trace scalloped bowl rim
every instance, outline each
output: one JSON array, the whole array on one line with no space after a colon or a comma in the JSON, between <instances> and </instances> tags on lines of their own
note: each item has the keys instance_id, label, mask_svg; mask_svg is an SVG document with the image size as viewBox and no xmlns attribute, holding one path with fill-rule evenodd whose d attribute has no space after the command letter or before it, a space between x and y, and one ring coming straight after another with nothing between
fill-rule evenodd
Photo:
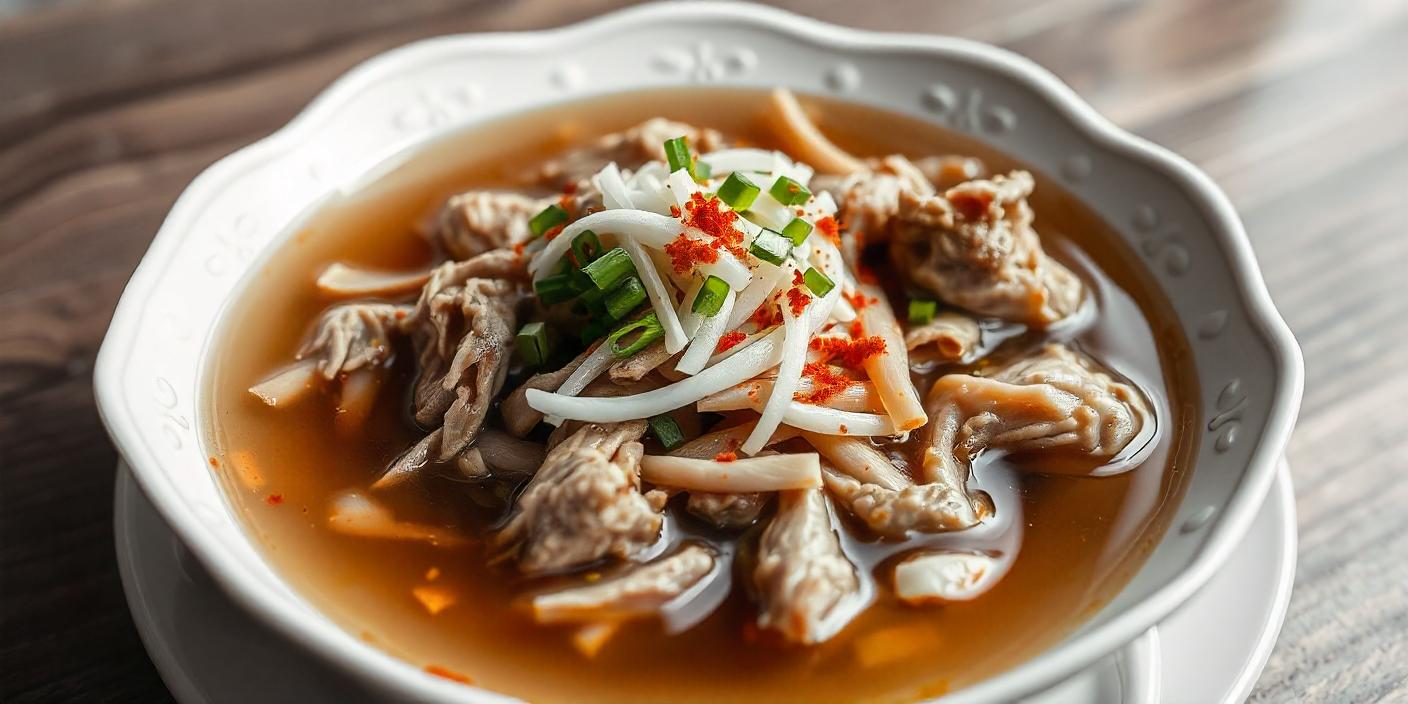
<instances>
[{"instance_id":1,"label":"scalloped bowl rim","mask_svg":"<svg viewBox=\"0 0 1408 704\"><path fill-rule=\"evenodd\" d=\"M944 702L1004 701L1048 687L1136 638L1183 603L1220 567L1247 529L1271 486L1277 462L1289 439L1302 394L1303 370L1300 350L1269 296L1241 223L1231 203L1210 178L1180 156L1129 133L1107 120L1046 69L1010 51L973 41L945 36L872 32L833 25L772 8L734 4L670 3L627 9L568 26L541 31L451 35L423 40L374 56L342 75L282 129L219 160L200 174L180 196L124 292L98 356L95 372L95 390L100 414L121 454L128 459L142 488L195 555L237 603L292 640L381 692L415 700L518 701L508 696L428 676L417 667L362 642L328 620L317 619L245 575L185 506L158 470L142 471L156 461L139 441L134 416L123 407L120 374L144 299L158 279L157 262L172 256L185 221L230 177L270 156L287 151L365 84L447 48L471 44L477 49L520 49L562 37L605 34L614 26L682 17L734 20L841 48L917 51L983 67L1034 92L1088 139L1108 150L1159 172L1201 207L1235 280L1242 310L1273 355L1276 367L1271 409L1239 485L1213 521L1194 559L1174 579L1105 623L1056 644L1012 668L946 696Z\"/></svg>"}]
</instances>

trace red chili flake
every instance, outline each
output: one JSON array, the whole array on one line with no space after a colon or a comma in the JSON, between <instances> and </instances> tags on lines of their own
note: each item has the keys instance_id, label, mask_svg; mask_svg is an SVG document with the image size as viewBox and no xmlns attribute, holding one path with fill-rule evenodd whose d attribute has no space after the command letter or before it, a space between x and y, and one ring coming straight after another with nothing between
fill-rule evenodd
<instances>
[{"instance_id":1,"label":"red chili flake","mask_svg":"<svg viewBox=\"0 0 1408 704\"><path fill-rule=\"evenodd\" d=\"M575 205L573 196L569 193L566 192L559 198L558 205L569 213L573 211Z\"/></svg>"},{"instance_id":2,"label":"red chili flake","mask_svg":"<svg viewBox=\"0 0 1408 704\"><path fill-rule=\"evenodd\" d=\"M276 506L282 504L284 501L284 497L280 494L269 494L266 498L266 502L271 506Z\"/></svg>"},{"instance_id":3,"label":"red chili flake","mask_svg":"<svg viewBox=\"0 0 1408 704\"><path fill-rule=\"evenodd\" d=\"M773 301L768 301L762 305L750 316L750 320L758 330L761 330L778 325L782 323L782 318L781 313Z\"/></svg>"},{"instance_id":4,"label":"red chili flake","mask_svg":"<svg viewBox=\"0 0 1408 704\"><path fill-rule=\"evenodd\" d=\"M870 284L875 284L879 282L878 277L873 270L859 262L858 267L857 275L860 282Z\"/></svg>"},{"instance_id":5,"label":"red chili flake","mask_svg":"<svg viewBox=\"0 0 1408 704\"><path fill-rule=\"evenodd\" d=\"M218 459L213 456L208 458L209 463L212 468L218 468L220 464Z\"/></svg>"},{"instance_id":6,"label":"red chili flake","mask_svg":"<svg viewBox=\"0 0 1408 704\"><path fill-rule=\"evenodd\" d=\"M788 303L794 316L798 316L802 315L811 300L811 296L803 292L797 288L789 288L787 292Z\"/></svg>"},{"instance_id":7,"label":"red chili flake","mask_svg":"<svg viewBox=\"0 0 1408 704\"><path fill-rule=\"evenodd\" d=\"M841 434L848 434L848 427L844 424L840 424L838 428Z\"/></svg>"},{"instance_id":8,"label":"red chili flake","mask_svg":"<svg viewBox=\"0 0 1408 704\"><path fill-rule=\"evenodd\" d=\"M697 265L701 263L713 263L718 261L718 252L712 247L705 243L690 238L682 232L678 237L666 245L664 249L666 253L671 259L674 272L682 275L688 273Z\"/></svg>"},{"instance_id":9,"label":"red chili flake","mask_svg":"<svg viewBox=\"0 0 1408 704\"><path fill-rule=\"evenodd\" d=\"M856 291L846 292L843 291L843 295L847 302L858 312L870 304L878 301L874 298L868 298L861 292L857 290Z\"/></svg>"},{"instance_id":10,"label":"red chili flake","mask_svg":"<svg viewBox=\"0 0 1408 704\"><path fill-rule=\"evenodd\" d=\"M735 451L730 450L716 454L714 460L718 462L732 462L737 460L737 455Z\"/></svg>"},{"instance_id":11,"label":"red chili flake","mask_svg":"<svg viewBox=\"0 0 1408 704\"><path fill-rule=\"evenodd\" d=\"M801 286L805 285L805 281L802 272L798 270L794 270L794 274L792 282L793 286Z\"/></svg>"},{"instance_id":12,"label":"red chili flake","mask_svg":"<svg viewBox=\"0 0 1408 704\"><path fill-rule=\"evenodd\" d=\"M397 310L394 315L395 318L399 320L407 318L407 312L404 310Z\"/></svg>"},{"instance_id":13,"label":"red chili flake","mask_svg":"<svg viewBox=\"0 0 1408 704\"><path fill-rule=\"evenodd\" d=\"M703 194L694 193L684 207L688 214L684 221L686 225L696 228L711 237L733 243L742 243L743 234L733 226L739 214L732 210L719 207L720 203L718 197L706 198Z\"/></svg>"},{"instance_id":14,"label":"red chili flake","mask_svg":"<svg viewBox=\"0 0 1408 704\"><path fill-rule=\"evenodd\" d=\"M722 353L736 346L747 338L745 333L738 331L732 331L723 335L716 346L715 353Z\"/></svg>"},{"instance_id":15,"label":"red chili flake","mask_svg":"<svg viewBox=\"0 0 1408 704\"><path fill-rule=\"evenodd\" d=\"M816 221L815 226L823 235L835 245L840 246L840 239L839 235L840 225L833 217L827 216Z\"/></svg>"},{"instance_id":16,"label":"red chili flake","mask_svg":"<svg viewBox=\"0 0 1408 704\"><path fill-rule=\"evenodd\" d=\"M467 676L446 668L436 665L427 665L424 669L427 673L467 685L473 684L473 680Z\"/></svg>"},{"instance_id":17,"label":"red chili flake","mask_svg":"<svg viewBox=\"0 0 1408 704\"><path fill-rule=\"evenodd\" d=\"M826 360L839 360L845 367L858 368L870 357L884 352L886 348L885 340L879 336L871 336L852 339L829 337L814 338L809 345L811 349L819 351Z\"/></svg>"},{"instance_id":18,"label":"red chili flake","mask_svg":"<svg viewBox=\"0 0 1408 704\"><path fill-rule=\"evenodd\" d=\"M569 182L564 185L562 191L564 195L570 196L575 194L578 190L578 184L575 182Z\"/></svg>"},{"instance_id":19,"label":"red chili flake","mask_svg":"<svg viewBox=\"0 0 1408 704\"><path fill-rule=\"evenodd\" d=\"M806 403L821 405L850 386L854 381L834 371L829 364L821 361L807 363L804 367L802 374L812 381L813 387L811 391L805 394L798 393L794 394L794 399Z\"/></svg>"},{"instance_id":20,"label":"red chili flake","mask_svg":"<svg viewBox=\"0 0 1408 704\"><path fill-rule=\"evenodd\" d=\"M856 318L850 325L848 331L851 337L856 338L860 338L864 336L864 327L862 321Z\"/></svg>"},{"instance_id":21,"label":"red chili flake","mask_svg":"<svg viewBox=\"0 0 1408 704\"><path fill-rule=\"evenodd\" d=\"M680 208L675 205L670 205L670 211L672 216L677 218L681 216L682 212Z\"/></svg>"},{"instance_id":22,"label":"red chili flake","mask_svg":"<svg viewBox=\"0 0 1408 704\"><path fill-rule=\"evenodd\" d=\"M553 227L544 233L544 237L545 241L551 241L563 231L564 225L560 224Z\"/></svg>"}]
</instances>

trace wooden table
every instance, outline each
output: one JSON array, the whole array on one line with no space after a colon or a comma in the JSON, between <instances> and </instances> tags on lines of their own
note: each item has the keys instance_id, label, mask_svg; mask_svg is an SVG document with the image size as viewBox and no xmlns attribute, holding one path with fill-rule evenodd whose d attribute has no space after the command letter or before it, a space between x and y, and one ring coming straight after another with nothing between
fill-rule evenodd
<instances>
[{"instance_id":1,"label":"wooden table","mask_svg":"<svg viewBox=\"0 0 1408 704\"><path fill-rule=\"evenodd\" d=\"M1290 451L1300 519L1300 559L1295 593L1279 643L1252 699L1259 701L1367 702L1408 696L1408 365L1400 346L1408 342L1408 8L1403 0L1204 0L1158 3L1118 0L857 3L853 0L782 3L830 21L876 29L950 33L1007 46L1051 68L1115 121L1194 160L1229 192L1245 220L1274 296L1305 349L1307 386L1301 421ZM168 697L135 634L118 582L110 525L115 456L95 413L90 381L95 351L130 272L179 192L213 160L280 127L337 75L371 55L418 38L452 32L536 28L568 23L617 6L620 2L385 0L125 0L52 2L0 1L0 597L0 701L107 700L154 701Z\"/></svg>"}]
</instances>

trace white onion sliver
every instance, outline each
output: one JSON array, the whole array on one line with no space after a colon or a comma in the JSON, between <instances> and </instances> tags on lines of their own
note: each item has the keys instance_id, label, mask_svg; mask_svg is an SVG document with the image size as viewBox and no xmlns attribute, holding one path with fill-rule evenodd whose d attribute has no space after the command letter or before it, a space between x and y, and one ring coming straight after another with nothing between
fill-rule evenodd
<instances>
[{"instance_id":1,"label":"white onion sliver","mask_svg":"<svg viewBox=\"0 0 1408 704\"><path fill-rule=\"evenodd\" d=\"M589 228L601 234L613 234L623 241L637 241L660 249L678 234L680 226L675 218L639 210L618 209L602 211L588 215L570 224L541 251L529 264L535 281L544 278L570 247L572 238Z\"/></svg>"},{"instance_id":2,"label":"white onion sliver","mask_svg":"<svg viewBox=\"0 0 1408 704\"><path fill-rule=\"evenodd\" d=\"M704 397L743 382L777 365L781 358L784 331L779 328L739 353L695 375L661 388L626 397L570 397L535 389L527 389L526 399L530 407L542 413L591 422L615 422L650 417L692 404Z\"/></svg>"},{"instance_id":3,"label":"white onion sliver","mask_svg":"<svg viewBox=\"0 0 1408 704\"><path fill-rule=\"evenodd\" d=\"M704 368L723 335L728 329L725 324L735 303L736 297L735 290L729 289L721 308L712 316L704 320L697 331L693 334L689 347L676 366L677 371L688 374L696 374Z\"/></svg>"},{"instance_id":4,"label":"white onion sliver","mask_svg":"<svg viewBox=\"0 0 1408 704\"><path fill-rule=\"evenodd\" d=\"M630 197L625 183L616 162L610 162L595 175L592 180L598 189L602 193L604 205L609 209L635 209L635 205Z\"/></svg>"},{"instance_id":5,"label":"white onion sliver","mask_svg":"<svg viewBox=\"0 0 1408 704\"><path fill-rule=\"evenodd\" d=\"M670 173L667 182L678 207L683 210L690 201L692 194L700 192L699 186L694 181L686 169L682 168Z\"/></svg>"},{"instance_id":6,"label":"white onion sliver","mask_svg":"<svg viewBox=\"0 0 1408 704\"><path fill-rule=\"evenodd\" d=\"M556 393L569 396L577 396L593 381L608 369L617 360L610 350L610 345L603 340L597 347L559 387ZM544 421L554 426L559 426L563 420L560 416L545 416Z\"/></svg>"},{"instance_id":7,"label":"white onion sliver","mask_svg":"<svg viewBox=\"0 0 1408 704\"><path fill-rule=\"evenodd\" d=\"M725 326L729 330L735 329L752 316L774 291L788 273L786 268L765 263L757 268L750 283L740 291L734 307Z\"/></svg>"},{"instance_id":8,"label":"white onion sliver","mask_svg":"<svg viewBox=\"0 0 1408 704\"><path fill-rule=\"evenodd\" d=\"M898 433L892 420L888 415L884 415L840 410L818 405L793 401L787 407L783 417L783 422L797 429L829 435L880 436L892 436Z\"/></svg>"},{"instance_id":9,"label":"white onion sliver","mask_svg":"<svg viewBox=\"0 0 1408 704\"><path fill-rule=\"evenodd\" d=\"M762 450L767 440L778 427L797 387L805 360L809 334L806 315L811 311L804 311L802 317L794 315L790 308L784 305L783 316L784 340L778 374L774 387L755 427L739 449L747 454L752 455ZM808 304L809 309L818 305L817 301Z\"/></svg>"},{"instance_id":10,"label":"white onion sliver","mask_svg":"<svg viewBox=\"0 0 1408 704\"><path fill-rule=\"evenodd\" d=\"M717 261L710 263L702 263L697 266L697 270L707 276L711 275L716 276L728 283L732 289L741 289L748 284L752 276L752 272L747 266L731 253L727 251L719 251Z\"/></svg>"},{"instance_id":11,"label":"white onion sliver","mask_svg":"<svg viewBox=\"0 0 1408 704\"><path fill-rule=\"evenodd\" d=\"M670 293L660 276L646 250L636 241L628 239L620 243L630 257L644 286L664 332L666 349L672 354L684 348L688 341L677 318Z\"/></svg>"},{"instance_id":12,"label":"white onion sliver","mask_svg":"<svg viewBox=\"0 0 1408 704\"><path fill-rule=\"evenodd\" d=\"M698 277L691 277L689 286L682 301L679 303L678 314L682 329L687 337L693 338L698 330L702 322L702 317L692 311L693 302L702 288L704 280Z\"/></svg>"}]
</instances>

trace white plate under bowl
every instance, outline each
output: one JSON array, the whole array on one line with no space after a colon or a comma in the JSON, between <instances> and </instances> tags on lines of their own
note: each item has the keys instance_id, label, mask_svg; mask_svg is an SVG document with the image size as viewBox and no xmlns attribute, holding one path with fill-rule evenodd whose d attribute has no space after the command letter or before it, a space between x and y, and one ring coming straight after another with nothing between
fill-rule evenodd
<instances>
[{"instance_id":1,"label":"white plate under bowl","mask_svg":"<svg viewBox=\"0 0 1408 704\"><path fill-rule=\"evenodd\" d=\"M374 695L250 616L211 583L210 578L144 496L125 465L119 465L116 481L114 523L118 561L129 606L142 639L164 682L181 704L336 701L345 704L377 701ZM1283 465L1272 493L1226 566L1176 614L1111 656L1057 686L1025 700L1025 704L1233 704L1246 698L1270 653L1288 604L1295 567L1296 526L1289 471Z\"/></svg>"},{"instance_id":2,"label":"white plate under bowl","mask_svg":"<svg viewBox=\"0 0 1408 704\"><path fill-rule=\"evenodd\" d=\"M1045 69L996 47L945 37L872 33L829 25L761 6L726 3L657 3L546 32L450 36L419 42L376 57L341 78L285 128L217 162L182 193L122 296L96 363L95 391L103 421L146 495L219 586L252 614L344 673L393 697L485 704L505 698L434 677L367 644L334 624L282 579L253 543L208 468L200 383L217 320L243 282L315 206L379 173L400 156L482 121L593 95L695 84L763 88L779 85L907 114L969 134L1057 181L1113 227L1167 297L1190 348L1201 395L1195 464L1185 496L1151 557L1115 599L1070 637L1011 670L945 697L950 702L1005 702L1045 689L1131 642L1191 597L1220 567L1247 530L1272 483L1299 405L1303 373L1296 343L1270 301L1239 219L1224 195L1191 164L1110 124Z\"/></svg>"}]
</instances>

